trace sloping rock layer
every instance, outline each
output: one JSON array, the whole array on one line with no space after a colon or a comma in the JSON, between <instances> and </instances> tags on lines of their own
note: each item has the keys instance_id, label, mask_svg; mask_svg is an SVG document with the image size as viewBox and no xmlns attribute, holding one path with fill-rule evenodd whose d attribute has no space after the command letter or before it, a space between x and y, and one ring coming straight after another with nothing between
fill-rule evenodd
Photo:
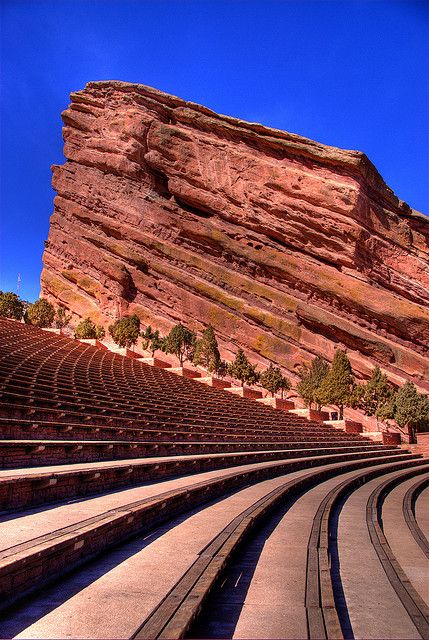
<instances>
[{"instance_id":1,"label":"sloping rock layer","mask_svg":"<svg viewBox=\"0 0 429 640\"><path fill-rule=\"evenodd\" d=\"M429 389L429 225L426 218L398 199L363 153L325 146L300 136L216 114L206 108L142 85L111 81L89 83L84 90L71 94L71 105L63 114L66 163L53 167L53 185L57 193L43 260L42 295L65 306L77 317L89 316L105 323L125 313L137 313L143 322L167 331L179 319L198 331L211 322L218 335L224 355L228 357L241 345L255 361L266 364L271 360L293 373L299 364L319 354L331 359L338 344L346 347L356 372L365 377L376 362L397 382L410 377L423 389Z\"/></svg>"}]
</instances>

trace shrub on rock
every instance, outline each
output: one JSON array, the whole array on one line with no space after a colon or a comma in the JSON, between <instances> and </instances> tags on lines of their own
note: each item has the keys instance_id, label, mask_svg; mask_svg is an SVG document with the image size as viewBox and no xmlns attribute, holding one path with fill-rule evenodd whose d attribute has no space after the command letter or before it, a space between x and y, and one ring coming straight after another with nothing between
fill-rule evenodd
<instances>
[{"instance_id":1,"label":"shrub on rock","mask_svg":"<svg viewBox=\"0 0 429 640\"><path fill-rule=\"evenodd\" d=\"M55 312L53 305L43 298L39 298L34 304L30 305L25 315L25 320L27 323L40 328L46 328L51 326L54 320Z\"/></svg>"},{"instance_id":2,"label":"shrub on rock","mask_svg":"<svg viewBox=\"0 0 429 640\"><path fill-rule=\"evenodd\" d=\"M24 306L18 295L12 292L0 292L0 316L2 317L19 320L23 317L24 311Z\"/></svg>"},{"instance_id":3,"label":"shrub on rock","mask_svg":"<svg viewBox=\"0 0 429 640\"><path fill-rule=\"evenodd\" d=\"M126 316L116 321L111 325L109 327L109 331L115 343L119 346L128 348L136 344L137 341L140 334L140 320L136 314L131 316Z\"/></svg>"}]
</instances>

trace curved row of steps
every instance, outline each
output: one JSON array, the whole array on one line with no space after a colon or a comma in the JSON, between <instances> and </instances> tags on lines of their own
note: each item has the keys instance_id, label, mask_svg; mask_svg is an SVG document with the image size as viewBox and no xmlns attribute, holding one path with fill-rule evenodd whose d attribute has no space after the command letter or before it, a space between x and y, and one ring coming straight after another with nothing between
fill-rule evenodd
<instances>
[{"instance_id":1,"label":"curved row of steps","mask_svg":"<svg viewBox=\"0 0 429 640\"><path fill-rule=\"evenodd\" d=\"M364 615L359 611L364 599L354 597L355 557L368 557L366 568L378 575L381 564L374 541L361 533L370 512L387 517L384 533L373 520L373 531L391 541L400 565L415 583L408 597L421 612L410 614L390 581L379 581L388 598L395 594L397 637L425 637L425 612L417 583L428 527L424 506L428 501L429 461L396 447L376 444L356 433L347 433L297 415L284 412L119 355L11 321L0 319L0 607L2 611L0 637L50 638L303 637L369 637ZM359 535L351 531L354 520L361 527ZM355 552L348 542L354 535ZM402 537L408 541L399 552Z\"/></svg>"},{"instance_id":2,"label":"curved row of steps","mask_svg":"<svg viewBox=\"0 0 429 640\"><path fill-rule=\"evenodd\" d=\"M160 518L161 526L144 527L144 534L87 564L55 584L14 609L0 626L3 637L51 638L73 636L91 638L253 637L258 638L349 637L350 627L356 638L425 638L425 609L416 624L385 574L368 533L367 500L386 478L397 481L422 472L429 478L429 462L405 455L392 461L370 460L326 464L312 469L303 468L227 492L225 486L216 500L211 495L193 504L190 499L184 513L176 501L176 509ZM107 505L110 518L129 522L146 506L175 499L173 494L190 490L182 478L165 484L166 491L158 497L155 486L129 490L126 496L115 494L71 505L59 505L45 513L41 510L20 516L20 529L14 518L4 530L16 544L1 553L1 563L8 566L25 596L24 578L32 571L33 583L41 576L41 583L61 574L58 564L67 539L76 557L86 549L87 558L95 554L94 542L86 547L90 529L105 527L111 536L109 546L118 541L105 521ZM327 575L321 551L330 539L339 557L340 574ZM219 484L218 471L191 486L201 492L201 484ZM38 558L51 549L51 561L38 573ZM82 557L66 567L79 566ZM20 564L26 566L25 574L19 572ZM383 616L379 612L382 593ZM59 518L63 526L57 529Z\"/></svg>"}]
</instances>

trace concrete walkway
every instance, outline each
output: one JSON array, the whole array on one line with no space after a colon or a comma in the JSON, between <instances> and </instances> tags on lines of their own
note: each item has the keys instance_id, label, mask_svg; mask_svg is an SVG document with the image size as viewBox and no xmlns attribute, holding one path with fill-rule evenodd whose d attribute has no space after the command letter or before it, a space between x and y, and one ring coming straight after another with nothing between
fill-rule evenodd
<instances>
[{"instance_id":1,"label":"concrete walkway","mask_svg":"<svg viewBox=\"0 0 429 640\"><path fill-rule=\"evenodd\" d=\"M377 640L381 638L398 639L412 639L421 637L407 613L388 579L370 539L366 518L366 506L369 497L379 484L395 474L388 474L371 481L353 492L344 505L339 516L338 527L338 545L341 579L353 634L356 639Z\"/></svg>"},{"instance_id":2,"label":"concrete walkway","mask_svg":"<svg viewBox=\"0 0 429 640\"><path fill-rule=\"evenodd\" d=\"M124 545L63 580L57 587L48 589L39 597L34 598L28 605L17 610L15 614L0 626L0 637L39 638L129 638L142 622L195 560L200 552L231 520L254 502L289 479L308 473L307 468L288 475L268 480L243 489L224 499L166 525L143 537Z\"/></svg>"},{"instance_id":3,"label":"concrete walkway","mask_svg":"<svg viewBox=\"0 0 429 640\"><path fill-rule=\"evenodd\" d=\"M411 583L429 607L429 560L413 537L404 517L402 507L404 497L408 489L414 485L419 478L414 477L403 482L392 490L387 496L382 507L382 517L384 534L391 549Z\"/></svg>"},{"instance_id":4,"label":"concrete walkway","mask_svg":"<svg viewBox=\"0 0 429 640\"><path fill-rule=\"evenodd\" d=\"M415 508L415 514L417 523L424 534L429 541L429 486L423 490L419 496L416 501Z\"/></svg>"}]
</instances>

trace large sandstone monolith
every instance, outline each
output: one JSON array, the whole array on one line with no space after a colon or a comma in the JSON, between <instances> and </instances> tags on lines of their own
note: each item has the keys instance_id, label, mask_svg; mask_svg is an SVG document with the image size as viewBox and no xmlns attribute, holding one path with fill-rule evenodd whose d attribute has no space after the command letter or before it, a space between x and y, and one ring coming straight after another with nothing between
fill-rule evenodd
<instances>
[{"instance_id":1,"label":"large sandstone monolith","mask_svg":"<svg viewBox=\"0 0 429 640\"><path fill-rule=\"evenodd\" d=\"M292 372L316 353L331 359L336 345L346 346L355 370L365 377L376 362L396 381L411 377L423 388L429 389L429 260L429 221L398 199L363 153L329 147L299 136L217 114L203 107L141 85L113 81L89 83L84 90L71 95L72 103L63 114L66 164L53 167L53 185L57 193L41 278L43 296L66 306L76 316L107 322L124 313L137 313L143 322L166 331L180 319L198 331L210 322L216 331L227 358L240 345L258 362L274 361Z\"/></svg>"}]
</instances>

